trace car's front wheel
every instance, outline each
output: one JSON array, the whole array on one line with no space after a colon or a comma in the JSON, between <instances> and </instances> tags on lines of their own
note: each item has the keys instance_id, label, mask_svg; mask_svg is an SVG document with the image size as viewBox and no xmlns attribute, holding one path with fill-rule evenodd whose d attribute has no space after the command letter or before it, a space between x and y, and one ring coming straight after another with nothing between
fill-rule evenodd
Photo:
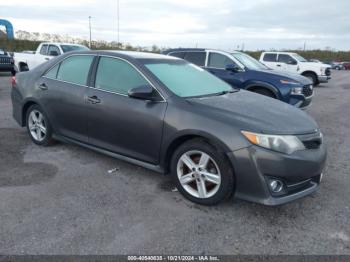
<instances>
[{"instance_id":1,"label":"car's front wheel","mask_svg":"<svg viewBox=\"0 0 350 262\"><path fill-rule=\"evenodd\" d=\"M206 205L214 205L226 199L233 194L234 186L234 178L232 169L224 153L201 139L195 139L187 142L183 144L174 152L171 163L171 172L178 190L188 199L196 203Z\"/></svg>"},{"instance_id":2,"label":"car's front wheel","mask_svg":"<svg viewBox=\"0 0 350 262\"><path fill-rule=\"evenodd\" d=\"M51 127L48 119L43 111L40 106L36 105L32 105L27 111L26 119L27 121L27 130L32 140L35 144L40 145L46 146L51 144L53 142L52 135L52 129Z\"/></svg>"}]
</instances>

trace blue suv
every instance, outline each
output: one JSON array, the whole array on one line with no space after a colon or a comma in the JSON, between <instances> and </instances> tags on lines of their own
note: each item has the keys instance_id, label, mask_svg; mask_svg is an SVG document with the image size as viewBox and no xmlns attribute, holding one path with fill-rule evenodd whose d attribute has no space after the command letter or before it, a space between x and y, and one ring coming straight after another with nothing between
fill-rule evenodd
<instances>
[{"instance_id":1,"label":"blue suv","mask_svg":"<svg viewBox=\"0 0 350 262\"><path fill-rule=\"evenodd\" d=\"M230 84L232 87L244 89L280 100L300 108L305 108L310 105L313 95L313 86L310 80L300 75L283 72L275 71L269 68L250 56L244 53L235 51L231 53L217 50L205 49L182 49L170 49L163 52L164 54L184 59L205 69Z\"/></svg>"}]
</instances>

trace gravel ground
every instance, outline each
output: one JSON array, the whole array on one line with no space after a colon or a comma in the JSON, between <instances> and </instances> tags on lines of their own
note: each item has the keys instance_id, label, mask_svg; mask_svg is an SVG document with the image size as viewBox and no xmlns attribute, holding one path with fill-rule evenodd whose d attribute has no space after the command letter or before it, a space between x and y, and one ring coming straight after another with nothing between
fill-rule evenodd
<instances>
[{"instance_id":1,"label":"gravel ground","mask_svg":"<svg viewBox=\"0 0 350 262\"><path fill-rule=\"evenodd\" d=\"M313 105L306 111L316 119L324 133L329 152L328 162L324 179L319 191L313 195L280 207L267 207L234 199L226 203L213 207L198 206L186 200L177 192L172 192L173 185L168 177L135 166L76 146L60 143L49 148L38 147L31 143L25 129L19 128L12 118L9 81L10 77L2 74L0 80L0 254L226 254L350 254L350 71L334 72L331 82L316 88ZM108 170L117 168L116 172L109 174Z\"/></svg>"}]
</instances>

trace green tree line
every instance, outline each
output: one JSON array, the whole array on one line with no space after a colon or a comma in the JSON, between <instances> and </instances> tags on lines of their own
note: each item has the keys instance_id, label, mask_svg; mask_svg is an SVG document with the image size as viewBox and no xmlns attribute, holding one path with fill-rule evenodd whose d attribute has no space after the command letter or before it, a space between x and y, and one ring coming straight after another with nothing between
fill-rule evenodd
<instances>
[{"instance_id":1,"label":"green tree line","mask_svg":"<svg viewBox=\"0 0 350 262\"><path fill-rule=\"evenodd\" d=\"M350 51L319 50L308 50L304 51L300 50L288 50L291 52L295 52L299 54L307 59L318 59L322 61L350 61ZM0 38L0 47L12 52L19 52L27 50L36 50L37 46L43 41L24 40L14 39L15 40L10 40L6 38ZM155 45L152 46L151 49L146 49L138 46L136 47L129 44L122 45L115 42L93 41L91 49L98 50L110 50L115 49L141 51L148 51L152 52L157 53L161 52L161 49ZM244 51L258 60L262 51ZM80 43L88 47L88 42L84 40Z\"/></svg>"}]
</instances>

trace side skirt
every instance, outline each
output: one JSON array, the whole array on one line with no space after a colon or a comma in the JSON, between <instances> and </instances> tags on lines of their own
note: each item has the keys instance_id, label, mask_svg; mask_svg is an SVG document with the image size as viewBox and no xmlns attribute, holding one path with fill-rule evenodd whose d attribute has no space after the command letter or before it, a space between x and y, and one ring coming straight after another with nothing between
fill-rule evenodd
<instances>
[{"instance_id":1,"label":"side skirt","mask_svg":"<svg viewBox=\"0 0 350 262\"><path fill-rule=\"evenodd\" d=\"M66 137L55 135L53 135L53 138L62 142L70 143L78 145L92 150L112 157L129 163L134 164L153 171L160 173L165 174L164 170L161 166L152 164L135 159L125 156L103 149L87 144Z\"/></svg>"}]
</instances>

